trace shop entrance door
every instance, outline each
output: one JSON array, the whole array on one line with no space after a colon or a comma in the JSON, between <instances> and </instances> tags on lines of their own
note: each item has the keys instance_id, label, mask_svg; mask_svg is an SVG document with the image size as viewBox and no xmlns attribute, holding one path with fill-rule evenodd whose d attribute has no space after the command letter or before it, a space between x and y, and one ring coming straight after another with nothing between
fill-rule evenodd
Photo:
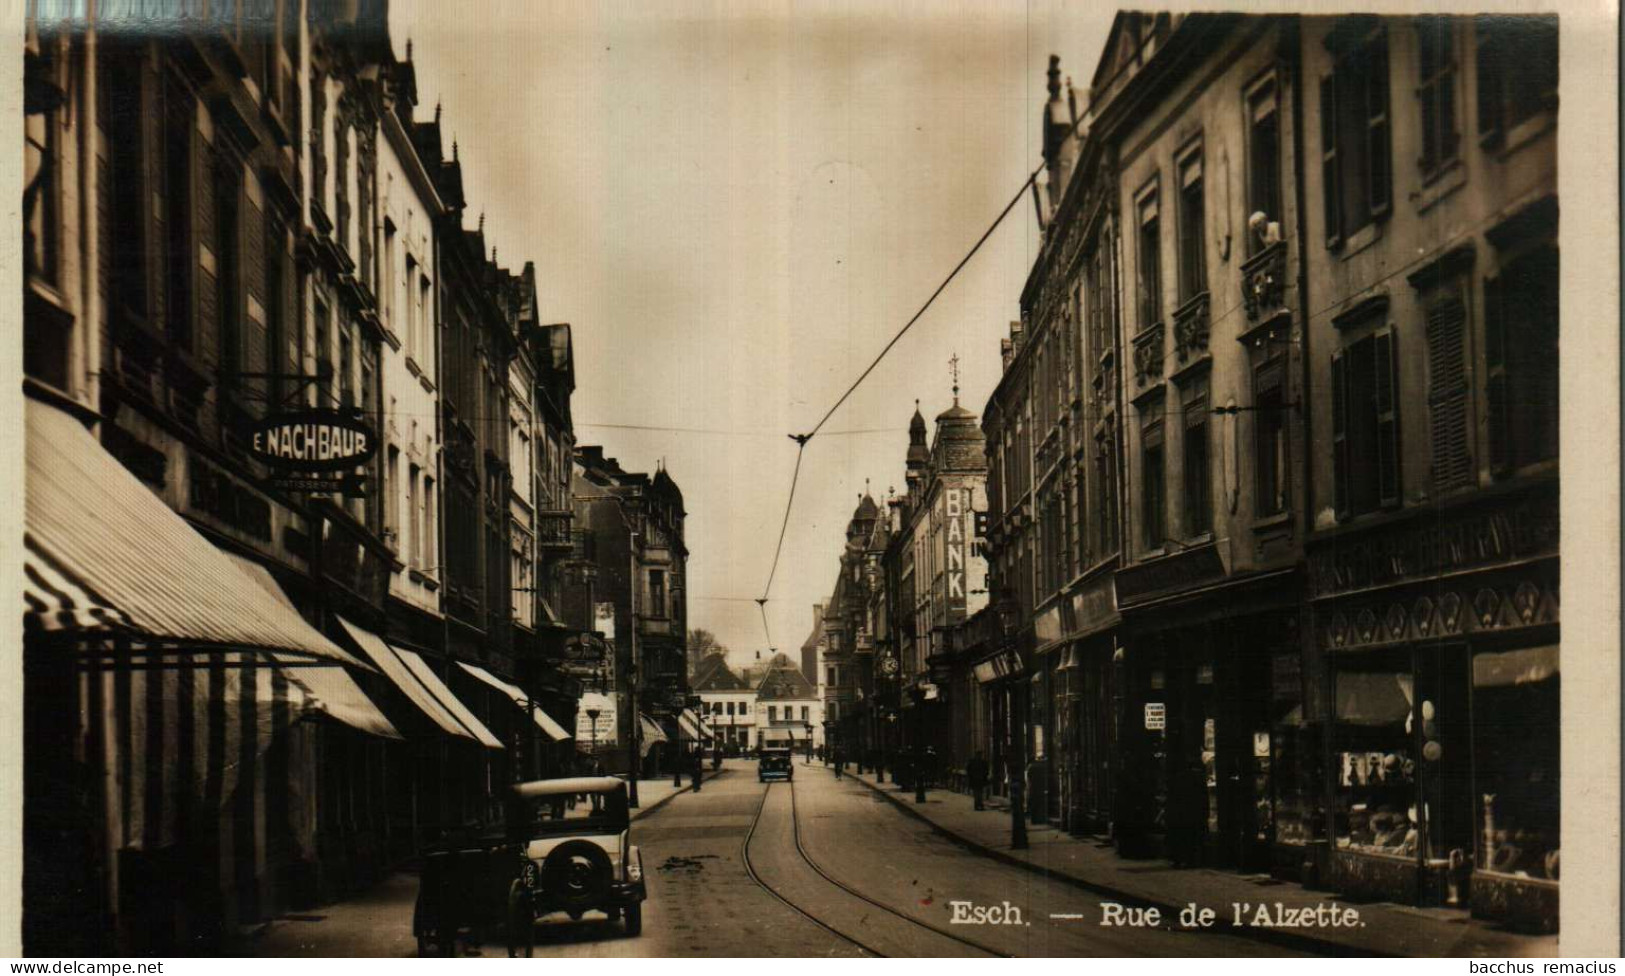
<instances>
[{"instance_id":1,"label":"shop entrance door","mask_svg":"<svg viewBox=\"0 0 1625 976\"><path fill-rule=\"evenodd\" d=\"M1272 789L1272 754L1270 702L1271 676L1269 656L1245 647L1234 647L1221 669L1217 767L1218 771L1216 863L1241 871L1268 871L1270 864Z\"/></svg>"}]
</instances>

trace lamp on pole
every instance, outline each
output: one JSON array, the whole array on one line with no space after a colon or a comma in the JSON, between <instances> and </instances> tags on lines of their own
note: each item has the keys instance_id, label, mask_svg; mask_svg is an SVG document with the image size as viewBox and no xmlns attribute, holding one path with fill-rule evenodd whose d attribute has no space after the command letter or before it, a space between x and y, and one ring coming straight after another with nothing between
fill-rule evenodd
<instances>
[{"instance_id":1,"label":"lamp on pole","mask_svg":"<svg viewBox=\"0 0 1625 976\"><path fill-rule=\"evenodd\" d=\"M821 723L825 733L825 740L823 748L823 756L826 766L831 765L833 758L833 743L832 738L833 723L829 720L825 719Z\"/></svg>"},{"instance_id":2,"label":"lamp on pole","mask_svg":"<svg viewBox=\"0 0 1625 976\"><path fill-rule=\"evenodd\" d=\"M925 768L923 743L924 739L924 714L925 690L917 684L910 689L915 713L915 740L913 744L915 795L915 804L926 804Z\"/></svg>"},{"instance_id":3,"label":"lamp on pole","mask_svg":"<svg viewBox=\"0 0 1625 976\"><path fill-rule=\"evenodd\" d=\"M585 710L590 722L590 749L589 754L596 760L596 723L601 713L601 709L594 708L590 708Z\"/></svg>"},{"instance_id":4,"label":"lamp on pole","mask_svg":"<svg viewBox=\"0 0 1625 976\"><path fill-rule=\"evenodd\" d=\"M888 748L895 737L895 724L898 717L894 708L888 706L884 715L884 726L882 730L881 749L881 762L876 771L878 784L885 784L885 770L888 765L893 765L893 778L895 783L896 773L892 751Z\"/></svg>"},{"instance_id":5,"label":"lamp on pole","mask_svg":"<svg viewBox=\"0 0 1625 976\"><path fill-rule=\"evenodd\" d=\"M1011 849L1028 849L1028 842L1025 821L1024 801L1026 740L1024 736L1020 743L1011 742L1006 750L1010 791L1011 827ZM997 602L996 609L1001 630L1003 653L1013 653L1014 637L1020 624L1021 607L1006 589ZM1007 729L1016 723L1008 720Z\"/></svg>"}]
</instances>

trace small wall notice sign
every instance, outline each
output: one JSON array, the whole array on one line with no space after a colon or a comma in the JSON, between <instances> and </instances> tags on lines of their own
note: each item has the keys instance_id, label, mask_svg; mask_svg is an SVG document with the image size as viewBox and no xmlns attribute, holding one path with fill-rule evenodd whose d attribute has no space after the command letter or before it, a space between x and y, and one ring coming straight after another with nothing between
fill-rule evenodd
<instances>
[{"instance_id":1,"label":"small wall notice sign","mask_svg":"<svg viewBox=\"0 0 1625 976\"><path fill-rule=\"evenodd\" d=\"M1148 730L1164 730L1166 726L1166 719L1165 704L1160 702L1147 702L1144 706L1144 727Z\"/></svg>"}]
</instances>

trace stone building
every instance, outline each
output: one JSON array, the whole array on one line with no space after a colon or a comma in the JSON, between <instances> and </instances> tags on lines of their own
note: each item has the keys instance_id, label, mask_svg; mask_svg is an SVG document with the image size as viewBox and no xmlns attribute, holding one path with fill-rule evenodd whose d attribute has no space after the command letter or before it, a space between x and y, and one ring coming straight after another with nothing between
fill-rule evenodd
<instances>
[{"instance_id":1,"label":"stone building","mask_svg":"<svg viewBox=\"0 0 1625 976\"><path fill-rule=\"evenodd\" d=\"M1519 927L1556 930L1559 880L1558 253L1556 17L1303 19L1299 55L1306 104L1320 109L1303 134L1302 321L1306 323L1310 482L1306 582L1311 650L1318 658L1317 714L1325 725L1325 816L1311 833L1329 845L1331 884L1362 895L1454 905Z\"/></svg>"}]
</instances>

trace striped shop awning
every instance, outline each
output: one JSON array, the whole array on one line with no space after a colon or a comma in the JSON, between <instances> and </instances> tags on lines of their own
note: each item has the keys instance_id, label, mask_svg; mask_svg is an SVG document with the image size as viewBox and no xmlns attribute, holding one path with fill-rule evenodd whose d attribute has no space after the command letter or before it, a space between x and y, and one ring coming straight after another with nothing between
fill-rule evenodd
<instances>
[{"instance_id":1,"label":"striped shop awning","mask_svg":"<svg viewBox=\"0 0 1625 976\"><path fill-rule=\"evenodd\" d=\"M693 741L698 742L709 741L713 736L708 732L704 731L703 727L693 710L684 708L678 715L678 723L680 735L683 741Z\"/></svg>"},{"instance_id":2,"label":"striped shop awning","mask_svg":"<svg viewBox=\"0 0 1625 976\"><path fill-rule=\"evenodd\" d=\"M639 713L641 744L640 752L645 755L655 744L669 741L669 738L659 724L645 713Z\"/></svg>"},{"instance_id":3,"label":"striped shop awning","mask_svg":"<svg viewBox=\"0 0 1625 976\"><path fill-rule=\"evenodd\" d=\"M287 611L116 459L70 413L33 399L25 399L25 624L31 631L89 638L124 635L140 638L149 656L170 648L212 648L254 652L274 651L320 663L336 663L368 668L301 618Z\"/></svg>"},{"instance_id":4,"label":"striped shop awning","mask_svg":"<svg viewBox=\"0 0 1625 976\"><path fill-rule=\"evenodd\" d=\"M481 666L464 662L458 662L460 667L474 677L501 693L518 706L530 697L518 686L499 678ZM536 724L555 742L566 741L573 738L537 704L532 700L532 717Z\"/></svg>"},{"instance_id":5,"label":"striped shop awning","mask_svg":"<svg viewBox=\"0 0 1625 976\"><path fill-rule=\"evenodd\" d=\"M402 739L401 735L343 667L318 667L300 666L296 661L284 662L278 658L290 680L309 694L311 707L361 731L391 739ZM289 613L298 614L298 610L267 567L251 559L228 553L228 558L263 587Z\"/></svg>"},{"instance_id":6,"label":"striped shop awning","mask_svg":"<svg viewBox=\"0 0 1625 976\"><path fill-rule=\"evenodd\" d=\"M338 621L363 652L394 685L436 725L446 733L457 737L478 741L473 731L462 723L417 676L414 672L381 637L367 629L354 624L341 616Z\"/></svg>"},{"instance_id":7,"label":"striped shop awning","mask_svg":"<svg viewBox=\"0 0 1625 976\"><path fill-rule=\"evenodd\" d=\"M495 749L504 749L503 744L450 689L417 653L392 645L392 649L419 680L475 737L484 746Z\"/></svg>"}]
</instances>

